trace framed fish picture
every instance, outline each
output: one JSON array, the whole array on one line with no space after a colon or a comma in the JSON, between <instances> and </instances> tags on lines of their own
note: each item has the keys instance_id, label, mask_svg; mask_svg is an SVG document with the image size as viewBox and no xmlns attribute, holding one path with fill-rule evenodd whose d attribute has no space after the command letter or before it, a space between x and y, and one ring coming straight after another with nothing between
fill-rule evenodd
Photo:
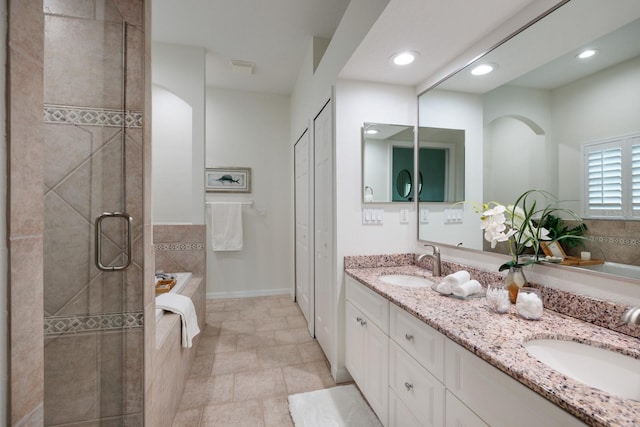
<instances>
[{"instance_id":1,"label":"framed fish picture","mask_svg":"<svg viewBox=\"0 0 640 427\"><path fill-rule=\"evenodd\" d=\"M233 167L229 167L227 168L206 168L205 177L205 187L207 192L249 193L251 192L251 168Z\"/></svg>"}]
</instances>

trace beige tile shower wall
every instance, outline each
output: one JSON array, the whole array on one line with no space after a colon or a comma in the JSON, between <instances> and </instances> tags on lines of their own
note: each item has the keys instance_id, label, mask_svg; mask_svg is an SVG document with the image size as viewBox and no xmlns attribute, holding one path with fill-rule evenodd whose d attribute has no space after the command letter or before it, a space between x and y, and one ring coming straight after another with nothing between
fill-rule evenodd
<instances>
[{"instance_id":1,"label":"beige tile shower wall","mask_svg":"<svg viewBox=\"0 0 640 427\"><path fill-rule=\"evenodd\" d=\"M43 310L43 202L42 198L43 174L42 102L43 96L43 29L42 0L9 0L7 4L8 12L7 92L8 126L8 192L9 282L10 329L9 334L9 392L10 404L8 422L13 426L43 425L43 387L44 371L42 314Z\"/></svg>"},{"instance_id":2,"label":"beige tile shower wall","mask_svg":"<svg viewBox=\"0 0 640 427\"><path fill-rule=\"evenodd\" d=\"M587 231L586 236L594 240L591 242L586 242L584 248L569 249L565 251L570 255L575 256L580 256L580 251L590 251L593 259L604 259L610 262L640 266L640 221L606 220L597 220L587 219L583 221L587 227ZM573 225L569 220L567 223Z\"/></svg>"},{"instance_id":3,"label":"beige tile shower wall","mask_svg":"<svg viewBox=\"0 0 640 427\"><path fill-rule=\"evenodd\" d=\"M206 268L206 225L156 225L153 227L155 251L156 269L168 272L179 272L181 271L192 272L195 277L204 277Z\"/></svg>"}]
</instances>

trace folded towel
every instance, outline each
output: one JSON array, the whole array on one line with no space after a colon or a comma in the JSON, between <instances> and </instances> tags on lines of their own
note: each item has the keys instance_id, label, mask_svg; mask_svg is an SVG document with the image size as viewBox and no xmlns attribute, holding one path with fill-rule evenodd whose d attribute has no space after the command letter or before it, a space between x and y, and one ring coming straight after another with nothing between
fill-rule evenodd
<instances>
[{"instance_id":1,"label":"folded towel","mask_svg":"<svg viewBox=\"0 0 640 427\"><path fill-rule=\"evenodd\" d=\"M462 297L466 297L473 294L479 293L482 289L481 284L476 280L470 280L462 284L458 284L452 287L452 292L455 296Z\"/></svg>"},{"instance_id":2,"label":"folded towel","mask_svg":"<svg viewBox=\"0 0 640 427\"><path fill-rule=\"evenodd\" d=\"M439 293L443 294L448 295L452 293L452 288L451 283L450 283L445 280L443 280L437 284L436 289Z\"/></svg>"},{"instance_id":3,"label":"folded towel","mask_svg":"<svg viewBox=\"0 0 640 427\"><path fill-rule=\"evenodd\" d=\"M215 251L237 251L242 250L243 244L242 211L242 205L239 203L215 203L211 205L210 215L212 249Z\"/></svg>"},{"instance_id":4,"label":"folded towel","mask_svg":"<svg viewBox=\"0 0 640 427\"><path fill-rule=\"evenodd\" d=\"M463 284L468 281L470 280L470 273L464 270L462 270L455 273L449 275L444 278L445 282L447 282L451 288L456 285Z\"/></svg>"},{"instance_id":5,"label":"folded towel","mask_svg":"<svg viewBox=\"0 0 640 427\"><path fill-rule=\"evenodd\" d=\"M156 307L168 311L179 314L181 318L182 334L182 347L188 348L192 347L192 341L195 336L199 334L200 330L198 326L196 311L191 299L188 297L174 293L165 293L156 297Z\"/></svg>"}]
</instances>

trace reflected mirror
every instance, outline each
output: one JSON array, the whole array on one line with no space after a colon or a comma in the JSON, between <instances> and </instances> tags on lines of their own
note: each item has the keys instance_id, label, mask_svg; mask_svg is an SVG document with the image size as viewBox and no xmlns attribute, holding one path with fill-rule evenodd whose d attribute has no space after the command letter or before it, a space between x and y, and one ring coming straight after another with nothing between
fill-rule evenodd
<instances>
[{"instance_id":1,"label":"reflected mirror","mask_svg":"<svg viewBox=\"0 0 640 427\"><path fill-rule=\"evenodd\" d=\"M613 8L605 2L572 0L457 73L419 96L419 127L456 129L464 132L465 166L465 200L477 203L495 201L505 204L514 203L518 196L528 189L542 189L554 194L566 207L584 217L588 235L594 241L576 250L590 251L593 257L619 264L640 266L640 256L640 180L631 179L640 173L640 127L640 6L640 2L629 0L619 1ZM479 250L487 250L480 228L480 217L469 204L453 206L463 210L462 223L446 223L445 212L452 205L421 202L420 210L429 209L428 220L418 225L419 239ZM594 156L605 156L610 147L619 148L620 179L615 183L615 195L602 191L598 200L591 191L595 182L590 180L589 160ZM471 75L472 66L487 63L494 65L494 72L481 76ZM590 48L596 55L580 59L579 53Z\"/></svg>"},{"instance_id":2,"label":"reflected mirror","mask_svg":"<svg viewBox=\"0 0 640 427\"><path fill-rule=\"evenodd\" d=\"M413 202L414 138L414 126L374 123L364 123L362 130L362 182L363 202L368 203Z\"/></svg>"},{"instance_id":3,"label":"reflected mirror","mask_svg":"<svg viewBox=\"0 0 640 427\"><path fill-rule=\"evenodd\" d=\"M418 174L414 178L414 130L413 126L372 123L364 123L362 142L363 199L364 203L411 202L415 197L414 191L418 192L420 201L437 202L452 202L464 200L465 130L431 127L420 127L418 131L419 147Z\"/></svg>"},{"instance_id":4,"label":"reflected mirror","mask_svg":"<svg viewBox=\"0 0 640 427\"><path fill-rule=\"evenodd\" d=\"M456 202L464 199L464 180L465 130L453 129L420 126L418 131L419 149L418 155L419 193L419 201L424 202Z\"/></svg>"}]
</instances>

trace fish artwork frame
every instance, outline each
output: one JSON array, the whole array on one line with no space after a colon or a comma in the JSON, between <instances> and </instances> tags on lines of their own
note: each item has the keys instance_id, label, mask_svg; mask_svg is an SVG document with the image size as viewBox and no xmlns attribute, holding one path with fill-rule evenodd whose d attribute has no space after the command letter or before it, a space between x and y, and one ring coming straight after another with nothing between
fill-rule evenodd
<instances>
[{"instance_id":1,"label":"fish artwork frame","mask_svg":"<svg viewBox=\"0 0 640 427\"><path fill-rule=\"evenodd\" d=\"M247 193L251 193L251 168L241 167L221 167L219 168L206 168L205 175L205 188L207 192Z\"/></svg>"}]
</instances>

